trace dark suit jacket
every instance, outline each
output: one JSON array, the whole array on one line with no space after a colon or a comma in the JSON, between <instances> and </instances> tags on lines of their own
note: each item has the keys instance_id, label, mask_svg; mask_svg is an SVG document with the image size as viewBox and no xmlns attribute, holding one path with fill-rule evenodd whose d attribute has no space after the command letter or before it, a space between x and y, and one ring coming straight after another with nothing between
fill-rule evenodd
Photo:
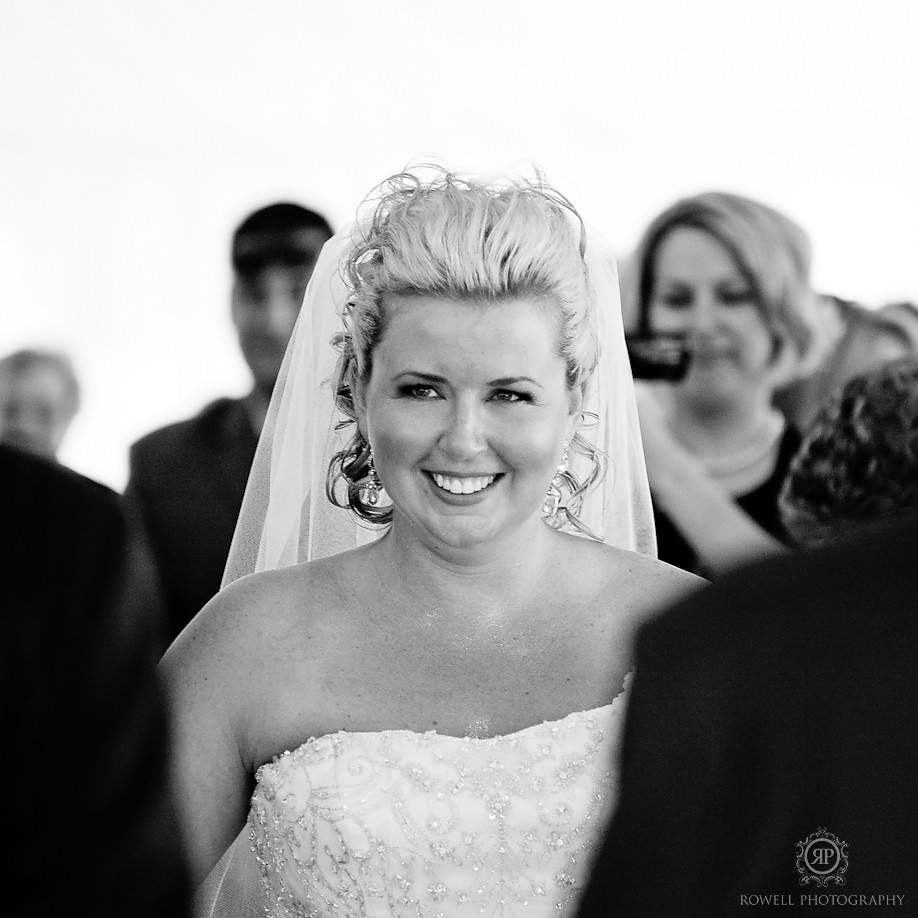
<instances>
[{"instance_id":1,"label":"dark suit jacket","mask_svg":"<svg viewBox=\"0 0 918 918\"><path fill-rule=\"evenodd\" d=\"M133 578L126 522L119 494L53 463L0 446L0 591L3 613L0 623L0 717L4 733L4 752L0 766L8 844L0 861L5 915L181 916L187 914L189 895L187 872L167 776L168 740L166 708L155 673L157 643L150 636L151 623Z\"/></svg>"},{"instance_id":2,"label":"dark suit jacket","mask_svg":"<svg viewBox=\"0 0 918 918\"><path fill-rule=\"evenodd\" d=\"M140 519L150 544L162 586L172 640L220 588L223 571L258 440L239 400L221 399L206 407L199 415L185 422L169 425L142 438L130 448L130 475L125 494L130 513Z\"/></svg>"},{"instance_id":3,"label":"dark suit jacket","mask_svg":"<svg viewBox=\"0 0 918 918\"><path fill-rule=\"evenodd\" d=\"M616 915L678 916L751 914L749 895L790 895L799 915L801 895L905 895L905 905L888 908L839 906L842 914L918 914L918 523L910 522L887 532L872 532L842 547L777 557L726 576L647 625L638 636L635 676L623 741L620 802L582 905L580 918ZM797 844L824 828L849 845L844 886L801 885L796 865ZM818 915L832 912L806 899Z\"/></svg>"}]
</instances>

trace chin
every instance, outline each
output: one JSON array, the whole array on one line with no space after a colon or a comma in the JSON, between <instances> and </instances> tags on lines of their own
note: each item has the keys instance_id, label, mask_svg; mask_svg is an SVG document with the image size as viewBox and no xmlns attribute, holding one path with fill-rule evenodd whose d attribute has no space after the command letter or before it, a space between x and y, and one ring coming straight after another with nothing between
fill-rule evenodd
<instances>
[{"instance_id":1,"label":"chin","mask_svg":"<svg viewBox=\"0 0 918 918\"><path fill-rule=\"evenodd\" d=\"M486 545L493 540L498 533L491 530L475 526L463 527L446 527L440 526L428 530L436 543L446 548L457 550L469 550Z\"/></svg>"},{"instance_id":2,"label":"chin","mask_svg":"<svg viewBox=\"0 0 918 918\"><path fill-rule=\"evenodd\" d=\"M246 362L252 376L259 387L271 389L274 385L280 370L283 354L262 352L254 354L250 353L246 355Z\"/></svg>"},{"instance_id":3,"label":"chin","mask_svg":"<svg viewBox=\"0 0 918 918\"><path fill-rule=\"evenodd\" d=\"M735 365L724 362L720 362L696 367L686 379L682 386L683 391L701 399L708 397L719 400L724 397L729 397L739 387L744 385L741 376Z\"/></svg>"},{"instance_id":4,"label":"chin","mask_svg":"<svg viewBox=\"0 0 918 918\"><path fill-rule=\"evenodd\" d=\"M448 550L472 552L477 549L486 549L490 546L495 546L507 538L526 539L528 543L534 544L532 533L541 531L537 527L547 528L539 515L522 520L505 518L501 522L491 518L472 519L462 522L455 520L448 524L441 520L429 521L421 530L428 535L424 540Z\"/></svg>"},{"instance_id":5,"label":"chin","mask_svg":"<svg viewBox=\"0 0 918 918\"><path fill-rule=\"evenodd\" d=\"M487 544L502 533L491 518L470 516L463 517L458 515L446 516L437 513L410 515L403 514L393 522L404 532L411 532L414 538L431 547L455 550L466 550Z\"/></svg>"}]
</instances>

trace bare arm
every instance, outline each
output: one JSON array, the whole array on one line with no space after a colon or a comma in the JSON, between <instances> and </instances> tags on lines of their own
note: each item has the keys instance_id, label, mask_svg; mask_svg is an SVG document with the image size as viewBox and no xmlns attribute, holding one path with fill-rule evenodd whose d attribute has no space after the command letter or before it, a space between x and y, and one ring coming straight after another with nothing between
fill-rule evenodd
<instances>
[{"instance_id":1,"label":"bare arm","mask_svg":"<svg viewBox=\"0 0 918 918\"><path fill-rule=\"evenodd\" d=\"M656 503L668 514L712 573L718 574L739 563L763 554L783 550L781 543L761 527L736 504L732 496L710 477L695 457L670 434L660 410L651 396L645 395L639 399L642 437L650 482Z\"/></svg>"},{"instance_id":2,"label":"bare arm","mask_svg":"<svg viewBox=\"0 0 918 918\"><path fill-rule=\"evenodd\" d=\"M158 666L168 693L173 725L172 775L195 886L202 881L244 825L253 780L241 754L237 726L242 720L238 699L241 699L240 674L246 664L240 657L246 643L241 617L224 594L214 599L172 645Z\"/></svg>"},{"instance_id":3,"label":"bare arm","mask_svg":"<svg viewBox=\"0 0 918 918\"><path fill-rule=\"evenodd\" d=\"M675 455L671 458L678 463L678 473L671 476L655 475L653 487L662 507L688 539L699 556L713 574L719 574L741 562L766 553L782 550L781 543L761 527L734 502L731 496L724 491L700 469L690 456L680 457Z\"/></svg>"}]
</instances>

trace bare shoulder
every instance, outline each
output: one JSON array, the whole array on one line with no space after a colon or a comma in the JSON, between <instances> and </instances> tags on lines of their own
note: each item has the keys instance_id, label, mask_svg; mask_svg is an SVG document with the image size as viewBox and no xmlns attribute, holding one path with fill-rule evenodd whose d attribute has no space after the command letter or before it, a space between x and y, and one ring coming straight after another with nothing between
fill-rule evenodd
<instances>
[{"instance_id":1,"label":"bare shoulder","mask_svg":"<svg viewBox=\"0 0 918 918\"><path fill-rule=\"evenodd\" d=\"M639 616L658 610L705 586L708 582L702 578L645 554L591 541L578 548L577 557L581 580L592 581L596 593L614 599L614 606Z\"/></svg>"},{"instance_id":2,"label":"bare shoulder","mask_svg":"<svg viewBox=\"0 0 918 918\"><path fill-rule=\"evenodd\" d=\"M200 611L175 640L165 654L161 666L168 676L171 670L189 666L213 668L222 664L231 666L243 652L250 653L255 650L260 639L279 626L289 612L294 597L295 579L288 570L252 574L242 578L221 591Z\"/></svg>"},{"instance_id":3,"label":"bare shoulder","mask_svg":"<svg viewBox=\"0 0 918 918\"><path fill-rule=\"evenodd\" d=\"M617 556L616 573L620 585L626 585L633 591L636 603L651 610L655 610L677 601L707 585L708 581L696 575L655 558L641 553L619 549L611 549Z\"/></svg>"},{"instance_id":4,"label":"bare shoulder","mask_svg":"<svg viewBox=\"0 0 918 918\"><path fill-rule=\"evenodd\" d=\"M321 633L331 611L339 606L334 597L340 593L332 565L316 562L245 576L221 591L202 609L170 646L159 665L168 689L180 706L189 704L192 698L196 704L210 703L224 711L230 719L274 697L278 686L310 666L310 658L321 658L321 650L312 646L311 637Z\"/></svg>"}]
</instances>

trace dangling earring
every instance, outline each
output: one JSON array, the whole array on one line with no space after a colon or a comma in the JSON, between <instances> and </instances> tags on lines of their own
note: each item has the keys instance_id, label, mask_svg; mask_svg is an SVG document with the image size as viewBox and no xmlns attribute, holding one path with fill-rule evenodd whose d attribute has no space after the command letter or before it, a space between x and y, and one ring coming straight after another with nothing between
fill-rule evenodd
<instances>
[{"instance_id":1,"label":"dangling earring","mask_svg":"<svg viewBox=\"0 0 918 918\"><path fill-rule=\"evenodd\" d=\"M368 506L375 507L379 501L379 493L382 489L382 484L377 474L372 453L372 449L368 445L368 473L366 481L359 487L358 496L360 502Z\"/></svg>"},{"instance_id":2,"label":"dangling earring","mask_svg":"<svg viewBox=\"0 0 918 918\"><path fill-rule=\"evenodd\" d=\"M566 441L563 447L561 459L549 486L542 509L543 513L553 523L557 523L557 518L561 505L562 494L561 490L569 467L568 445Z\"/></svg>"}]
</instances>

